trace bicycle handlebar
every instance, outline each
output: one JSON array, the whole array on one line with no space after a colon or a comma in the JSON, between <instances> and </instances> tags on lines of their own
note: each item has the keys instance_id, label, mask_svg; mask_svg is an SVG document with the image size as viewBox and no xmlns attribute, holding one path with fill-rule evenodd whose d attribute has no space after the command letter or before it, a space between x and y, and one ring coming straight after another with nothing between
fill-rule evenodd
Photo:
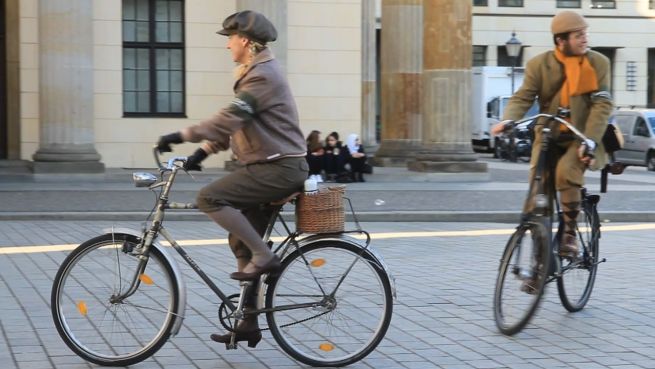
<instances>
[{"instance_id":1,"label":"bicycle handlebar","mask_svg":"<svg viewBox=\"0 0 655 369\"><path fill-rule=\"evenodd\" d=\"M153 151L155 162L161 172L172 171L175 166L174 164L177 162L181 162L182 164L186 163L187 159L187 157L173 157L167 161L167 166L163 166L162 163L159 150L158 149L156 144L154 147L153 145Z\"/></svg>"},{"instance_id":2,"label":"bicycle handlebar","mask_svg":"<svg viewBox=\"0 0 655 369\"><path fill-rule=\"evenodd\" d=\"M529 117L526 117L520 120L514 121L512 125L513 126L540 118L547 118L550 120L554 120L562 124L563 124L581 140L586 142L589 139L569 122L563 119L559 116L551 114L540 113Z\"/></svg>"},{"instance_id":3,"label":"bicycle handlebar","mask_svg":"<svg viewBox=\"0 0 655 369\"><path fill-rule=\"evenodd\" d=\"M592 158L594 157L594 151L597 146L595 142L587 137L570 123L564 119L560 116L551 114L540 113L529 117L526 117L520 120L514 121L510 123L504 123L506 128L509 124L511 129L518 125L526 122L535 120L539 118L546 118L549 120L554 120L566 126L580 141L580 142L586 146L585 153L588 156Z\"/></svg>"}]
</instances>

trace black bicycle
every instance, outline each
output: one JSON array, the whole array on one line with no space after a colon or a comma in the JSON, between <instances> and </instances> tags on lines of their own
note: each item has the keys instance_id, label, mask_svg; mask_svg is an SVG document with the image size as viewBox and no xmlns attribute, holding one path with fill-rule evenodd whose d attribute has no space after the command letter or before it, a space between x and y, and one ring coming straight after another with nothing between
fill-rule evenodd
<instances>
[{"instance_id":1,"label":"black bicycle","mask_svg":"<svg viewBox=\"0 0 655 369\"><path fill-rule=\"evenodd\" d=\"M579 255L571 257L559 257L559 244L564 232L564 224L555 189L554 172L556 161L553 156L554 142L552 131L559 128L560 124L566 125L578 141L584 142L588 139L573 126L559 116L547 114L539 114L510 124L509 130L516 125L529 120L538 119L534 126L542 128L541 146L534 178L531 182L528 196L535 194L535 204L531 213L524 215L520 223L510 238L501 259L494 295L494 316L497 327L503 334L512 335L522 330L533 316L540 303L546 284L553 281L557 281L559 296L564 307L572 313L584 308L591 295L597 271L598 264L606 260L599 257L600 222L597 211L599 195L589 194L585 188L581 189L581 211L577 221L576 236L580 245ZM558 226L557 231L553 236L553 204L555 202Z\"/></svg>"},{"instance_id":2,"label":"black bicycle","mask_svg":"<svg viewBox=\"0 0 655 369\"><path fill-rule=\"evenodd\" d=\"M92 363L113 366L132 365L148 358L160 349L170 336L178 333L185 314L186 292L181 272L170 252L156 240L162 235L222 302L218 309L218 319L223 327L233 333L227 349L236 349L234 330L236 323L251 314L264 314L273 337L285 352L301 362L314 366L344 366L362 359L375 349L385 335L391 319L395 294L394 280L383 260L370 246L370 236L359 225L355 217L356 231L309 235L291 230L280 215L281 208L290 198L271 204L273 212L263 238L282 259L282 267L277 275L265 275L257 282L241 282L241 294L226 296L162 226L167 209L195 209L195 204L169 202L169 194L177 174L183 167L186 157L171 158L166 167L161 165L155 148L155 159L160 170L160 177L147 173L134 173L136 186L160 190L150 225L141 232L114 228L108 233L84 242L68 255L60 267L54 280L51 297L51 307L55 325L62 339L77 355ZM242 295L254 283L258 293L258 309L244 309ZM276 223L281 224L288 236L274 248L270 237ZM355 232L366 237L364 243L347 234Z\"/></svg>"}]
</instances>

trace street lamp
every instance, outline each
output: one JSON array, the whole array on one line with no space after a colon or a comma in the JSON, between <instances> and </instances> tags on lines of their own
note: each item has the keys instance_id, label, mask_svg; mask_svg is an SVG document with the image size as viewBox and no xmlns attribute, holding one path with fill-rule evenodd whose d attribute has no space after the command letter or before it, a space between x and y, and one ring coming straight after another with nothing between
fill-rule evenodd
<instances>
[{"instance_id":1,"label":"street lamp","mask_svg":"<svg viewBox=\"0 0 655 369\"><path fill-rule=\"evenodd\" d=\"M505 44L507 55L512 58L511 75L511 94L515 93L514 92L514 71L516 64L516 62L521 50L522 44L515 36L516 36L515 32L512 32L512 36Z\"/></svg>"},{"instance_id":2,"label":"street lamp","mask_svg":"<svg viewBox=\"0 0 655 369\"><path fill-rule=\"evenodd\" d=\"M522 44L515 36L516 36L515 32L512 32L512 36L505 44L507 55L512 59L511 72L511 95L515 94L514 93L514 89L515 69L517 58L520 53ZM509 135L509 159L512 163L517 161L515 136L514 131L511 131Z\"/></svg>"}]
</instances>

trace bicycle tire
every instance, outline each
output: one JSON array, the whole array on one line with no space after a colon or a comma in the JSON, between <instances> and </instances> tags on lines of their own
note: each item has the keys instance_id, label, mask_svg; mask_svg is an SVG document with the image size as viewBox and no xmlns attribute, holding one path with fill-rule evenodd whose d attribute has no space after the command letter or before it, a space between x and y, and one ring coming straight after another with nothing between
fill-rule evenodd
<instances>
[{"instance_id":1,"label":"bicycle tire","mask_svg":"<svg viewBox=\"0 0 655 369\"><path fill-rule=\"evenodd\" d=\"M580 247L582 252L576 260L562 259L562 274L557 280L558 292L562 305L570 312L576 312L582 310L586 305L590 298L593 288L597 272L599 257L600 224L596 206L597 198L595 202L592 197L598 195L592 195L583 199L581 216L582 222L578 222L577 236L580 243Z\"/></svg>"},{"instance_id":2,"label":"bicycle tire","mask_svg":"<svg viewBox=\"0 0 655 369\"><path fill-rule=\"evenodd\" d=\"M84 242L69 254L61 265L55 277L51 294L51 307L54 323L60 336L70 349L87 361L104 366L129 366L147 359L160 349L170 336L179 302L179 290L172 267L157 248L151 246L145 271L139 277L140 285L133 294L119 303L113 303L109 300L113 294L128 288L136 272L137 257L123 250L138 246L138 237L125 234L106 234Z\"/></svg>"},{"instance_id":3,"label":"bicycle tire","mask_svg":"<svg viewBox=\"0 0 655 369\"><path fill-rule=\"evenodd\" d=\"M531 319L539 306L547 278L550 261L550 256L548 244L549 235L547 231L550 221L544 219L542 223L529 223L518 227L508 241L501 260L494 293L494 317L497 328L504 334L510 336L515 334L522 330ZM532 279L537 282L529 285L535 289L525 288L526 281ZM535 260L541 260L537 267L535 272Z\"/></svg>"},{"instance_id":4,"label":"bicycle tire","mask_svg":"<svg viewBox=\"0 0 655 369\"><path fill-rule=\"evenodd\" d=\"M343 241L315 241L291 253L283 261L279 276L275 278L267 288L266 308L296 303L319 302L328 296L348 267L359 258L338 288L334 301L329 301L333 308L327 306L267 312L267 321L273 337L286 353L300 362L313 366L330 366L337 367L351 364L364 358L373 351L384 337L390 323L393 307L392 290L388 275L374 256L360 247Z\"/></svg>"}]
</instances>

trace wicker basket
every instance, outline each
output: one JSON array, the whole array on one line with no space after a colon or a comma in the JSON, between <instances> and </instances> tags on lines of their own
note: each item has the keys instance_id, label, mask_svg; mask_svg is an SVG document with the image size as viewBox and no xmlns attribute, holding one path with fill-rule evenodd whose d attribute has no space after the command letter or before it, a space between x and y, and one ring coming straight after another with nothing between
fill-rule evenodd
<instances>
[{"instance_id":1,"label":"wicker basket","mask_svg":"<svg viewBox=\"0 0 655 369\"><path fill-rule=\"evenodd\" d=\"M345 218L344 214L343 197L345 190L345 185L338 186L324 187L319 189L318 193L312 194L300 194L295 210L296 216L296 227L298 232L305 233L334 233L343 231Z\"/></svg>"}]
</instances>

